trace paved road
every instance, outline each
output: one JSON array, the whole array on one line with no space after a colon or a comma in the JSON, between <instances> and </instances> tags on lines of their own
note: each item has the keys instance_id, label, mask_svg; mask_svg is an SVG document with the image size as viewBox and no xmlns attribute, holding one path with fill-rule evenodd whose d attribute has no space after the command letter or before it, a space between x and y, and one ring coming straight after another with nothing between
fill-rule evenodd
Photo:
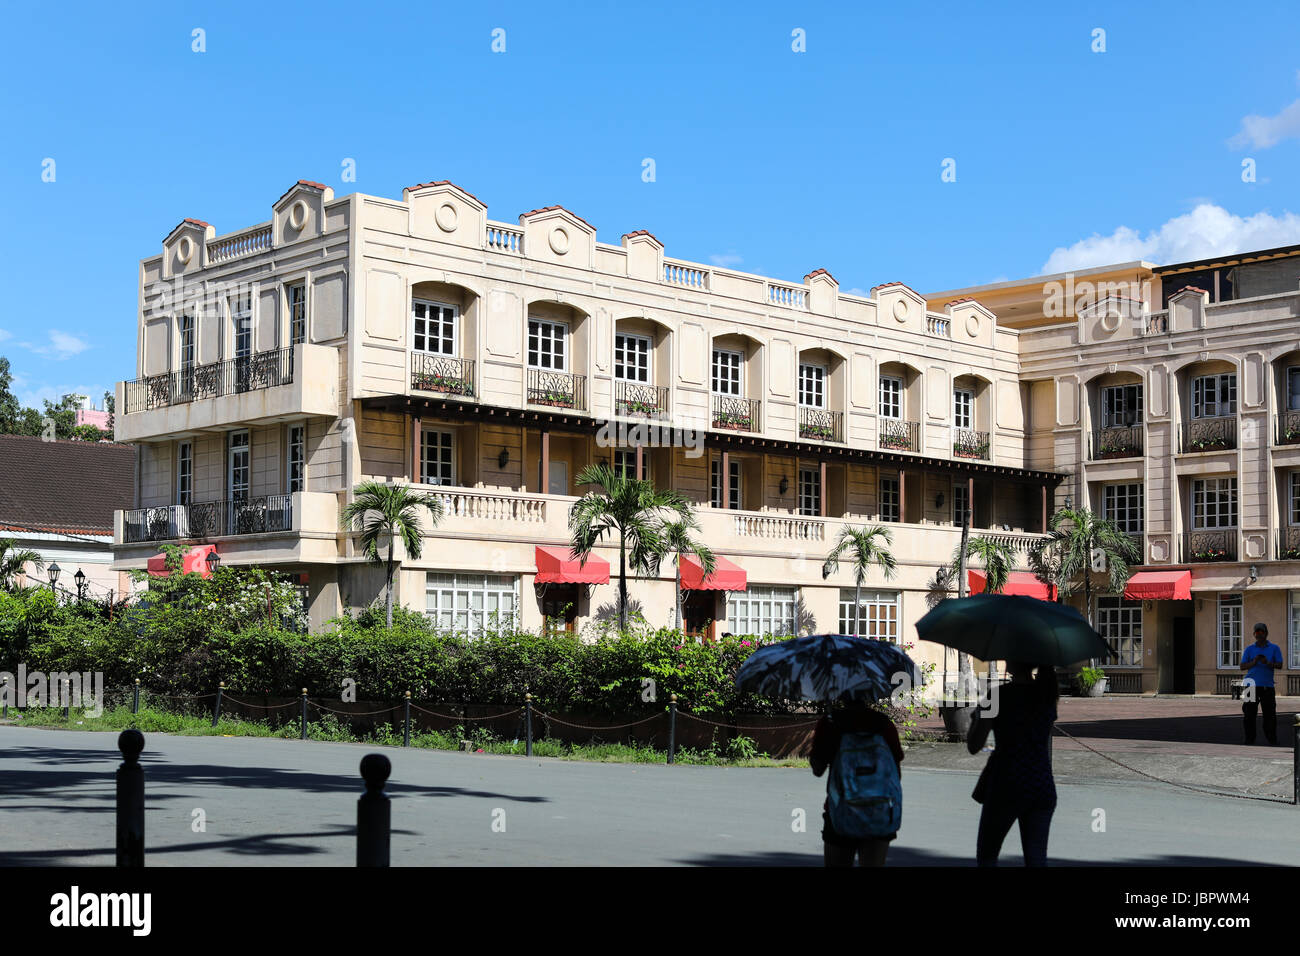
<instances>
[{"instance_id":1,"label":"paved road","mask_svg":"<svg viewBox=\"0 0 1300 956\"><path fill-rule=\"evenodd\" d=\"M820 812L825 783L802 770L598 764L390 748L394 865L820 864ZM151 734L145 752L149 865L353 865L356 798L361 789L357 768L366 746L251 738L173 737ZM1052 828L1051 857L1057 863L1176 865L1300 862L1300 808L1189 793L1152 784L1078 779L1059 781L1060 803ZM119 760L113 734L0 727L0 863L8 865L111 865L114 839L113 772ZM905 822L889 862L910 865L971 863L978 808L969 797L975 778L969 770L905 769ZM1019 839L1013 833L1004 852L1005 863L1018 863ZM808 831L794 833L795 810L807 810ZM191 829L196 808L206 814L206 833ZM1105 810L1106 832L1093 831L1094 810ZM1247 848L1259 856L1254 862L1238 857Z\"/></svg>"}]
</instances>

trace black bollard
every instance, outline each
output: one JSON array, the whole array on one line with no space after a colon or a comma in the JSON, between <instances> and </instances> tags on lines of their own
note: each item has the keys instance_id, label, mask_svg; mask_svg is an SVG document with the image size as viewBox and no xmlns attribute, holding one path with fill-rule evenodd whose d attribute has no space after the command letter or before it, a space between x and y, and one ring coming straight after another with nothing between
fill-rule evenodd
<instances>
[{"instance_id":1,"label":"black bollard","mask_svg":"<svg viewBox=\"0 0 1300 956\"><path fill-rule=\"evenodd\" d=\"M214 710L212 721L212 727L217 727L220 717L224 690L225 688L224 681L220 681L217 692L215 697Z\"/></svg>"},{"instance_id":2,"label":"black bollard","mask_svg":"<svg viewBox=\"0 0 1300 956\"><path fill-rule=\"evenodd\" d=\"M7 719L8 713L8 678L6 675L0 682L0 719Z\"/></svg>"},{"instance_id":3,"label":"black bollard","mask_svg":"<svg viewBox=\"0 0 1300 956\"><path fill-rule=\"evenodd\" d=\"M675 693L670 695L669 710L669 735L667 759L667 764L673 764L675 760L675 733L677 702L677 696Z\"/></svg>"},{"instance_id":4,"label":"black bollard","mask_svg":"<svg viewBox=\"0 0 1300 956\"><path fill-rule=\"evenodd\" d=\"M116 772L116 866L120 868L140 868L144 866L144 832L145 818L144 795L144 773L139 761L145 743L143 733L133 728L122 731L117 740L124 761Z\"/></svg>"},{"instance_id":5,"label":"black bollard","mask_svg":"<svg viewBox=\"0 0 1300 956\"><path fill-rule=\"evenodd\" d=\"M133 715L139 713L140 681L137 677L134 681L132 711Z\"/></svg>"},{"instance_id":6,"label":"black bollard","mask_svg":"<svg viewBox=\"0 0 1300 956\"><path fill-rule=\"evenodd\" d=\"M65 720L70 719L70 705L71 701L70 680L66 679L63 682L63 716Z\"/></svg>"},{"instance_id":7,"label":"black bollard","mask_svg":"<svg viewBox=\"0 0 1300 956\"><path fill-rule=\"evenodd\" d=\"M405 692L404 703L404 747L410 747L411 722L411 694L409 690Z\"/></svg>"},{"instance_id":8,"label":"black bollard","mask_svg":"<svg viewBox=\"0 0 1300 956\"><path fill-rule=\"evenodd\" d=\"M302 687L301 698L300 735L300 739L307 740L307 710L308 704L307 689Z\"/></svg>"},{"instance_id":9,"label":"black bollard","mask_svg":"<svg viewBox=\"0 0 1300 956\"><path fill-rule=\"evenodd\" d=\"M1300 805L1300 714L1296 714L1293 730L1293 805Z\"/></svg>"},{"instance_id":10,"label":"black bollard","mask_svg":"<svg viewBox=\"0 0 1300 956\"><path fill-rule=\"evenodd\" d=\"M366 792L358 799L357 818L357 847L356 866L361 867L390 867L391 803L383 789L391 773L391 764L388 758L380 754L369 754L362 758L359 769L366 785Z\"/></svg>"},{"instance_id":11,"label":"black bollard","mask_svg":"<svg viewBox=\"0 0 1300 956\"><path fill-rule=\"evenodd\" d=\"M532 756L533 739L532 726L532 697L531 693L525 693L525 714L526 736L526 756Z\"/></svg>"}]
</instances>

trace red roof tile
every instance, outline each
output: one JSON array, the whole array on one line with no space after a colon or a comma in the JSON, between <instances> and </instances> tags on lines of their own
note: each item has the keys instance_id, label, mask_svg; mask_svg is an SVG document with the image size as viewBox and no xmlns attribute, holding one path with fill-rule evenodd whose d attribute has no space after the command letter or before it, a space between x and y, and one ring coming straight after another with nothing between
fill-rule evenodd
<instances>
[{"instance_id":1,"label":"red roof tile","mask_svg":"<svg viewBox=\"0 0 1300 956\"><path fill-rule=\"evenodd\" d=\"M596 228L581 217L561 205L551 205L553 206L541 207L521 214L520 218L521 220L540 213L561 210L567 213L580 221L594 232Z\"/></svg>"},{"instance_id":2,"label":"red roof tile","mask_svg":"<svg viewBox=\"0 0 1300 956\"><path fill-rule=\"evenodd\" d=\"M871 293L873 294L880 289L896 286L901 286L920 298L923 298L919 294L904 283L899 281L894 281L881 284L876 286L871 289Z\"/></svg>"},{"instance_id":3,"label":"red roof tile","mask_svg":"<svg viewBox=\"0 0 1300 956\"><path fill-rule=\"evenodd\" d=\"M408 192L433 186L451 186L468 195L486 208L486 204L478 197L448 180L432 181L423 183L419 183L405 188L403 192Z\"/></svg>"},{"instance_id":4,"label":"red roof tile","mask_svg":"<svg viewBox=\"0 0 1300 956\"><path fill-rule=\"evenodd\" d=\"M837 281L830 272L822 267L811 272L804 277L805 281L807 281L818 275L825 275L838 285Z\"/></svg>"},{"instance_id":5,"label":"red roof tile","mask_svg":"<svg viewBox=\"0 0 1300 956\"><path fill-rule=\"evenodd\" d=\"M317 182L300 179L280 196L273 205L277 205L284 198L295 190L299 186L306 186L322 190L322 191L329 187Z\"/></svg>"},{"instance_id":6,"label":"red roof tile","mask_svg":"<svg viewBox=\"0 0 1300 956\"><path fill-rule=\"evenodd\" d=\"M638 230L624 234L621 238L626 239L639 236L647 236L659 243L659 239L655 236L647 230ZM662 245L661 241L659 244Z\"/></svg>"},{"instance_id":7,"label":"red roof tile","mask_svg":"<svg viewBox=\"0 0 1300 956\"><path fill-rule=\"evenodd\" d=\"M63 440L46 442L35 436L0 435L0 525L61 532L74 528L90 533L112 531L114 510L133 508L136 460L136 447L124 444Z\"/></svg>"},{"instance_id":8,"label":"red roof tile","mask_svg":"<svg viewBox=\"0 0 1300 956\"><path fill-rule=\"evenodd\" d=\"M1172 295L1178 295L1184 292L1194 292L1200 294L1208 294L1207 290L1191 285L1185 285Z\"/></svg>"},{"instance_id":9,"label":"red roof tile","mask_svg":"<svg viewBox=\"0 0 1300 956\"><path fill-rule=\"evenodd\" d=\"M945 304L945 308L958 304L968 302L972 302L984 308L987 308L975 298L967 296L969 297L961 297L953 300Z\"/></svg>"}]
</instances>

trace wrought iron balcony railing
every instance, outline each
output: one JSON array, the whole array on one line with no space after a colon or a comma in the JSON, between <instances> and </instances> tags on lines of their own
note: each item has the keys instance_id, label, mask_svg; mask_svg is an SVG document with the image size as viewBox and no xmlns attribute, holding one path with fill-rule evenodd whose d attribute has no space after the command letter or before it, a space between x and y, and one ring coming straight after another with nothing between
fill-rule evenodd
<instances>
[{"instance_id":1,"label":"wrought iron balcony railing","mask_svg":"<svg viewBox=\"0 0 1300 956\"><path fill-rule=\"evenodd\" d=\"M1095 460L1135 457L1141 457L1143 450L1143 430L1141 425L1118 425L1099 428L1094 432L1091 453L1091 458Z\"/></svg>"},{"instance_id":2,"label":"wrought iron balcony railing","mask_svg":"<svg viewBox=\"0 0 1300 956\"><path fill-rule=\"evenodd\" d=\"M916 422L882 417L878 419L879 425L878 448L888 450L896 450L912 452L920 452L920 424Z\"/></svg>"},{"instance_id":3,"label":"wrought iron balcony railing","mask_svg":"<svg viewBox=\"0 0 1300 956\"><path fill-rule=\"evenodd\" d=\"M236 535L291 531L293 527L292 494L248 498L155 507L125 511L123 528L124 543L181 539L194 539Z\"/></svg>"},{"instance_id":4,"label":"wrought iron balcony railing","mask_svg":"<svg viewBox=\"0 0 1300 956\"><path fill-rule=\"evenodd\" d=\"M799 409L799 438L829 442L843 442L843 412L802 406Z\"/></svg>"},{"instance_id":5,"label":"wrought iron balcony railing","mask_svg":"<svg viewBox=\"0 0 1300 956\"><path fill-rule=\"evenodd\" d=\"M1187 532L1184 536L1183 561L1190 563L1232 561L1237 560L1237 528L1229 529L1206 529Z\"/></svg>"},{"instance_id":6,"label":"wrought iron balcony railing","mask_svg":"<svg viewBox=\"0 0 1300 956\"><path fill-rule=\"evenodd\" d=\"M445 395L469 398L475 397L474 360L421 352L411 352L411 387L418 390L439 393Z\"/></svg>"},{"instance_id":7,"label":"wrought iron balcony railing","mask_svg":"<svg viewBox=\"0 0 1300 956\"><path fill-rule=\"evenodd\" d=\"M1287 410L1278 416L1276 422L1276 432L1275 443L1281 445L1300 443L1300 410Z\"/></svg>"},{"instance_id":8,"label":"wrought iron balcony railing","mask_svg":"<svg viewBox=\"0 0 1300 956\"><path fill-rule=\"evenodd\" d=\"M1279 530L1276 557L1280 560L1300 560L1300 526L1287 526Z\"/></svg>"},{"instance_id":9,"label":"wrought iron balcony railing","mask_svg":"<svg viewBox=\"0 0 1300 956\"><path fill-rule=\"evenodd\" d=\"M579 411L586 411L586 379L585 375L543 369L529 368L527 380L527 401L529 405L542 406Z\"/></svg>"},{"instance_id":10,"label":"wrought iron balcony railing","mask_svg":"<svg viewBox=\"0 0 1300 956\"><path fill-rule=\"evenodd\" d=\"M1193 419L1184 423L1182 452L1217 451L1237 448L1236 419L1233 415L1220 417Z\"/></svg>"},{"instance_id":11,"label":"wrought iron balcony railing","mask_svg":"<svg viewBox=\"0 0 1300 956\"><path fill-rule=\"evenodd\" d=\"M712 402L712 428L723 430L757 432L761 430L761 400L719 395L714 395Z\"/></svg>"},{"instance_id":12,"label":"wrought iron balcony railing","mask_svg":"<svg viewBox=\"0 0 1300 956\"><path fill-rule=\"evenodd\" d=\"M286 347L252 354L205 365L192 366L131 381L125 383L125 414L273 387L292 383L294 374L294 347Z\"/></svg>"},{"instance_id":13,"label":"wrought iron balcony railing","mask_svg":"<svg viewBox=\"0 0 1300 956\"><path fill-rule=\"evenodd\" d=\"M654 420L667 420L669 416L669 387L649 384L624 381L615 381L615 415L620 417L643 418Z\"/></svg>"},{"instance_id":14,"label":"wrought iron balcony railing","mask_svg":"<svg viewBox=\"0 0 1300 956\"><path fill-rule=\"evenodd\" d=\"M954 434L953 447L953 456L958 458L986 460L990 458L990 441L988 432L975 431L967 429L957 429Z\"/></svg>"}]
</instances>

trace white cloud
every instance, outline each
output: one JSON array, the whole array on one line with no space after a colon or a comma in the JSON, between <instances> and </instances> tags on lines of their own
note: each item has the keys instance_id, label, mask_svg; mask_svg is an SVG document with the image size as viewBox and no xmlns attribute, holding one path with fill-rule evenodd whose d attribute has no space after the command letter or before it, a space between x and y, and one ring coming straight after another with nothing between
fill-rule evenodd
<instances>
[{"instance_id":1,"label":"white cloud","mask_svg":"<svg viewBox=\"0 0 1300 956\"><path fill-rule=\"evenodd\" d=\"M1094 235L1066 247L1057 247L1041 269L1044 275L1137 260L1165 264L1274 247L1300 242L1300 216L1287 211L1276 217L1264 211L1248 217L1240 217L1215 204L1202 203L1188 213L1169 220L1144 236L1131 227L1121 226L1108 236Z\"/></svg>"},{"instance_id":2,"label":"white cloud","mask_svg":"<svg viewBox=\"0 0 1300 956\"><path fill-rule=\"evenodd\" d=\"M712 264L724 268L733 268L739 265L743 262L743 257L733 252L725 254L712 255L709 257Z\"/></svg>"},{"instance_id":3,"label":"white cloud","mask_svg":"<svg viewBox=\"0 0 1300 956\"><path fill-rule=\"evenodd\" d=\"M1241 120L1241 130L1227 142L1232 149L1240 149L1248 145L1258 149L1270 148L1285 139L1300 137L1300 98L1283 109L1275 116L1248 115Z\"/></svg>"},{"instance_id":4,"label":"white cloud","mask_svg":"<svg viewBox=\"0 0 1300 956\"><path fill-rule=\"evenodd\" d=\"M12 333L0 328L0 342L3 342L12 337Z\"/></svg>"},{"instance_id":5,"label":"white cloud","mask_svg":"<svg viewBox=\"0 0 1300 956\"><path fill-rule=\"evenodd\" d=\"M23 346L38 354L51 357L57 360L63 360L79 354L90 348L90 344L77 336L58 330L53 329L48 331L49 345L36 345L26 342L18 343Z\"/></svg>"}]
</instances>

